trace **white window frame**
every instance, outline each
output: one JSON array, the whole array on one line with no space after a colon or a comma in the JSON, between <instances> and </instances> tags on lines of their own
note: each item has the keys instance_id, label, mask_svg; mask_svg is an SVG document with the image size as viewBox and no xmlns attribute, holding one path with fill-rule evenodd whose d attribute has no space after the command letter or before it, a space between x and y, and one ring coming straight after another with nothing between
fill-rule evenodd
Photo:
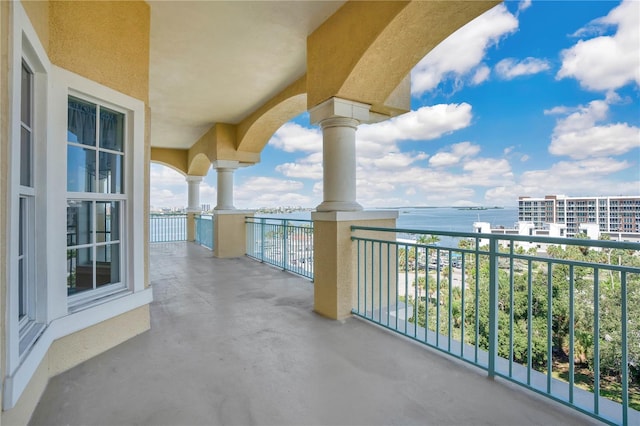
<instances>
[{"instance_id":1,"label":"white window frame","mask_svg":"<svg viewBox=\"0 0 640 426\"><path fill-rule=\"evenodd\" d=\"M110 110L123 114L124 118L123 153L118 153L124 155L123 180L123 192L118 194L96 192L66 192L66 201L87 201L91 202L92 221L93 225L91 243L75 245L74 249L92 248L97 253L97 247L109 245L97 242L96 235L97 221L96 204L100 201L120 201L119 228L120 235L118 242L120 249L119 263L120 267L120 281L68 296L69 311L76 311L94 305L94 301L113 295L117 295L125 291L132 290L128 284L125 273L128 267L126 240L128 229L126 225L127 209L130 197L129 173L134 169L130 160L132 143L131 120L131 111L112 103L69 88L68 98L72 97L96 105L96 115L100 117L100 109L104 107ZM78 143L68 142L65 136L65 147L73 146L96 151L96 156L100 152L113 153L117 152L99 147L99 135L97 136L95 147L82 145ZM96 278L95 270L97 259L94 254L93 263L93 283L95 286ZM65 178L65 189L67 183Z\"/></svg>"},{"instance_id":2,"label":"white window frame","mask_svg":"<svg viewBox=\"0 0 640 426\"><path fill-rule=\"evenodd\" d=\"M53 66L55 81L59 82L53 101L61 105L56 109L59 119L54 119L56 127L55 132L58 146L62 152L60 159L64 175L62 189L65 200L94 200L117 201L123 203L121 209L120 246L121 258L120 271L122 285L109 285L93 290L66 297L66 267L63 263L65 302L68 306L68 312L76 312L110 300L114 297L120 297L123 293L144 291L145 264L144 257L144 230L142 226L128 226L144 217L144 190L145 178L144 155L145 107L143 102L63 69ZM123 172L124 184L123 194L112 194L67 192L66 182L67 130L67 108L69 96L79 98L125 114L125 128L124 143L125 155ZM66 260L66 227L60 239L64 245L61 256ZM59 213L66 219L66 202Z\"/></svg>"},{"instance_id":3,"label":"white window frame","mask_svg":"<svg viewBox=\"0 0 640 426\"><path fill-rule=\"evenodd\" d=\"M47 112L48 85L51 65L21 5L14 4L13 29L11 36L12 54L10 58L9 85L9 194L8 207L9 219L8 238L6 311L6 369L11 372L20 364L43 331L47 321L47 271L42 265L46 260L45 212L43 208L43 195L46 191L46 166L42 151L45 146L48 127ZM23 126L21 114L22 92L22 64L31 72L31 121L29 126L31 146L30 153L30 186L21 186L21 135ZM20 260L23 261L23 275L26 285L26 315L20 318ZM21 234L23 230L23 255L19 254ZM20 205L24 202L25 209L21 211Z\"/></svg>"}]
</instances>

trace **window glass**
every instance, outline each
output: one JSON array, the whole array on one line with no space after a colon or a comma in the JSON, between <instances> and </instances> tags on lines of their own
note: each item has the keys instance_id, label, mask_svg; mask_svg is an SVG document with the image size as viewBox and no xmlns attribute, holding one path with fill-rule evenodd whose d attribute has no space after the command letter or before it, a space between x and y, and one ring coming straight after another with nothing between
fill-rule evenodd
<instances>
[{"instance_id":1,"label":"window glass","mask_svg":"<svg viewBox=\"0 0 640 426\"><path fill-rule=\"evenodd\" d=\"M93 248L67 249L67 287L69 295L84 291L93 289L93 255L92 257Z\"/></svg>"},{"instance_id":2,"label":"window glass","mask_svg":"<svg viewBox=\"0 0 640 426\"><path fill-rule=\"evenodd\" d=\"M97 287L114 283L120 282L120 244L116 243L97 247L96 268L96 285Z\"/></svg>"},{"instance_id":3,"label":"window glass","mask_svg":"<svg viewBox=\"0 0 640 426\"><path fill-rule=\"evenodd\" d=\"M110 202L98 201L96 204L96 239L98 243L116 241L120 239L119 232L119 220L120 202Z\"/></svg>"},{"instance_id":4,"label":"window glass","mask_svg":"<svg viewBox=\"0 0 640 426\"><path fill-rule=\"evenodd\" d=\"M19 291L19 319L21 319L27 314L26 301L26 289L24 271L25 260L21 257L18 262L18 269Z\"/></svg>"},{"instance_id":5,"label":"window glass","mask_svg":"<svg viewBox=\"0 0 640 426\"><path fill-rule=\"evenodd\" d=\"M122 152L123 151L124 121L124 114L113 111L103 107L100 107L100 148Z\"/></svg>"},{"instance_id":6,"label":"window glass","mask_svg":"<svg viewBox=\"0 0 640 426\"><path fill-rule=\"evenodd\" d=\"M21 85L21 122L27 126L31 128L31 119L32 79L32 75L33 75L24 62L22 64L22 71L21 76L22 80Z\"/></svg>"},{"instance_id":7,"label":"window glass","mask_svg":"<svg viewBox=\"0 0 640 426\"><path fill-rule=\"evenodd\" d=\"M123 183L122 174L124 157L121 155L104 152L100 152L99 157L99 167L100 169L98 185L98 192L103 193L123 193L123 188L122 187Z\"/></svg>"},{"instance_id":8,"label":"window glass","mask_svg":"<svg viewBox=\"0 0 640 426\"><path fill-rule=\"evenodd\" d=\"M20 158L20 185L29 187L32 186L31 178L32 164L32 150L31 131L23 126L21 129Z\"/></svg>"},{"instance_id":9,"label":"window glass","mask_svg":"<svg viewBox=\"0 0 640 426\"><path fill-rule=\"evenodd\" d=\"M70 145L67 148L67 191L72 192L93 192L95 185L96 163L96 150L88 149L76 146Z\"/></svg>"},{"instance_id":10,"label":"window glass","mask_svg":"<svg viewBox=\"0 0 640 426\"><path fill-rule=\"evenodd\" d=\"M92 203L88 201L68 200L67 205L67 246L73 246L89 244L93 241L92 235L93 229L93 217L91 209Z\"/></svg>"},{"instance_id":11,"label":"window glass","mask_svg":"<svg viewBox=\"0 0 640 426\"><path fill-rule=\"evenodd\" d=\"M68 125L67 138L68 142L76 143L91 146L96 146L96 106L92 104L73 97L69 97L68 104Z\"/></svg>"}]
</instances>

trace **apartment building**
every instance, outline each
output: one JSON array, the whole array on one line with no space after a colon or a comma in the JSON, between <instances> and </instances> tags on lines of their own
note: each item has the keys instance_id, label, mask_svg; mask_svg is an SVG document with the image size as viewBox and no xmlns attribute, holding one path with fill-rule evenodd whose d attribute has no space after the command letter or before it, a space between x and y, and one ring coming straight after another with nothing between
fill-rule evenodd
<instances>
[{"instance_id":1,"label":"apartment building","mask_svg":"<svg viewBox=\"0 0 640 426\"><path fill-rule=\"evenodd\" d=\"M563 195L548 195L544 197L519 197L519 204L518 221L534 223L535 229L545 229L550 223L567 225L567 236L571 237L579 233L581 224L597 224L601 233L614 233L631 234L640 233L640 196L575 197L570 197Z\"/></svg>"}]
</instances>

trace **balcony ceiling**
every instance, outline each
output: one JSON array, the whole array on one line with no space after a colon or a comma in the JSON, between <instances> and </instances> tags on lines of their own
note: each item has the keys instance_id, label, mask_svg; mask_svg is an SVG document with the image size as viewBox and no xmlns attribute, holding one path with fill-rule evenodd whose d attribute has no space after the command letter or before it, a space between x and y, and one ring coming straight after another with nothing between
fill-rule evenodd
<instances>
[{"instance_id":1,"label":"balcony ceiling","mask_svg":"<svg viewBox=\"0 0 640 426\"><path fill-rule=\"evenodd\" d=\"M151 12L150 83L150 104L152 116L151 145L156 147L189 149L214 123L238 123L265 102L306 73L306 38L342 5L345 1L207 1L203 2L149 1Z\"/></svg>"}]
</instances>

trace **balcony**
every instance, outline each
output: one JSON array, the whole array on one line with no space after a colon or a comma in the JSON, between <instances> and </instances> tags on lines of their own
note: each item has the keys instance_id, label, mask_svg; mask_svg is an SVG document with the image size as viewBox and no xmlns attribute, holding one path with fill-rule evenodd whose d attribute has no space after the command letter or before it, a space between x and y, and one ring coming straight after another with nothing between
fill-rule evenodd
<instances>
[{"instance_id":1,"label":"balcony","mask_svg":"<svg viewBox=\"0 0 640 426\"><path fill-rule=\"evenodd\" d=\"M151 307L152 329L52 379L29 424L351 424L596 424L594 420L500 379L488 380L484 372L356 317L341 321L326 320L313 312L313 286L309 281L247 258L223 259L212 258L210 251L192 242L150 244L151 278L155 299Z\"/></svg>"}]
</instances>

